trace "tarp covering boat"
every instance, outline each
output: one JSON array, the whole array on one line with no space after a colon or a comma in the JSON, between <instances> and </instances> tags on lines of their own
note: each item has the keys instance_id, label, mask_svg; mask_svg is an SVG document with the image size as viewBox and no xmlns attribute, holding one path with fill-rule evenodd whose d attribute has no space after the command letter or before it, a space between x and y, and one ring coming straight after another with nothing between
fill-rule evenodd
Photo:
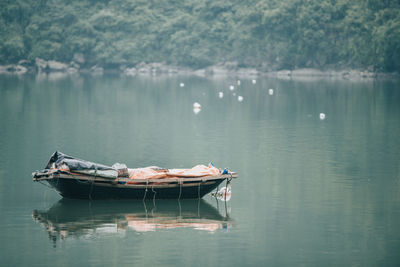
<instances>
[{"instance_id":1,"label":"tarp covering boat","mask_svg":"<svg viewBox=\"0 0 400 267\"><path fill-rule=\"evenodd\" d=\"M58 151L55 151L51 157L45 168L48 169L57 169L61 170L74 172L102 177L109 178L118 178L118 170L108 166L76 158L65 154Z\"/></svg>"},{"instance_id":2,"label":"tarp covering boat","mask_svg":"<svg viewBox=\"0 0 400 267\"><path fill-rule=\"evenodd\" d=\"M216 176L222 173L216 168L210 165L208 166L202 165L198 165L190 169L162 169L153 166L144 168L128 169L129 177L131 179L152 179L173 178L185 178L208 176Z\"/></svg>"},{"instance_id":3,"label":"tarp covering boat","mask_svg":"<svg viewBox=\"0 0 400 267\"><path fill-rule=\"evenodd\" d=\"M208 176L217 176L222 174L219 169L215 167L210 164L209 166L202 165L198 165L190 169L161 169L157 167L153 166L149 167L132 169L128 169L129 178L133 180L138 179L155 179L178 178L192 178ZM133 181L131 182L127 182L127 184L136 183Z\"/></svg>"},{"instance_id":4,"label":"tarp covering boat","mask_svg":"<svg viewBox=\"0 0 400 267\"><path fill-rule=\"evenodd\" d=\"M46 166L46 170L59 170L69 172L77 173L108 178L115 178L123 176L121 175L128 177L133 180L138 179L154 179L177 178L191 178L209 176L216 176L221 175L221 171L211 164L208 166L202 165L198 165L190 169L165 169L154 166L133 169L127 168L125 164L116 163L112 167L76 158L57 151L54 152Z\"/></svg>"}]
</instances>

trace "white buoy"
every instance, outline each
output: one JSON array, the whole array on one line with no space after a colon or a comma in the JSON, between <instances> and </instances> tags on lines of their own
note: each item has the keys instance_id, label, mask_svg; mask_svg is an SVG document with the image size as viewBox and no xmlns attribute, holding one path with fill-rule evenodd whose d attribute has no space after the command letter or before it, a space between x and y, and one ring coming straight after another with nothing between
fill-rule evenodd
<instances>
[{"instance_id":1,"label":"white buoy","mask_svg":"<svg viewBox=\"0 0 400 267\"><path fill-rule=\"evenodd\" d=\"M223 92L219 92L218 96L220 97L218 98L223 98Z\"/></svg>"},{"instance_id":2,"label":"white buoy","mask_svg":"<svg viewBox=\"0 0 400 267\"><path fill-rule=\"evenodd\" d=\"M231 91L234 90L234 86L232 84L229 88Z\"/></svg>"},{"instance_id":3,"label":"white buoy","mask_svg":"<svg viewBox=\"0 0 400 267\"><path fill-rule=\"evenodd\" d=\"M184 82L180 83L180 87L184 87L186 85L183 83Z\"/></svg>"},{"instance_id":4,"label":"white buoy","mask_svg":"<svg viewBox=\"0 0 400 267\"><path fill-rule=\"evenodd\" d=\"M196 101L193 105L193 108L197 108L201 109L201 105L197 102Z\"/></svg>"},{"instance_id":5,"label":"white buoy","mask_svg":"<svg viewBox=\"0 0 400 267\"><path fill-rule=\"evenodd\" d=\"M231 198L232 195L231 186L229 182L228 185L226 187L222 187L221 189L214 193L212 193L212 196L216 197L219 200L225 201L229 201Z\"/></svg>"},{"instance_id":6,"label":"white buoy","mask_svg":"<svg viewBox=\"0 0 400 267\"><path fill-rule=\"evenodd\" d=\"M319 116L320 120L324 120L326 117L327 116L323 113L320 113Z\"/></svg>"},{"instance_id":7,"label":"white buoy","mask_svg":"<svg viewBox=\"0 0 400 267\"><path fill-rule=\"evenodd\" d=\"M241 102L243 101L243 96L238 95L240 96L238 96L238 101Z\"/></svg>"},{"instance_id":8,"label":"white buoy","mask_svg":"<svg viewBox=\"0 0 400 267\"><path fill-rule=\"evenodd\" d=\"M237 85L240 86L241 85L241 81L239 80L237 80Z\"/></svg>"},{"instance_id":9,"label":"white buoy","mask_svg":"<svg viewBox=\"0 0 400 267\"><path fill-rule=\"evenodd\" d=\"M274 89L269 89L268 91L269 95L273 95L274 93Z\"/></svg>"},{"instance_id":10,"label":"white buoy","mask_svg":"<svg viewBox=\"0 0 400 267\"><path fill-rule=\"evenodd\" d=\"M193 108L194 115L195 113L197 115L201 110L201 108Z\"/></svg>"},{"instance_id":11,"label":"white buoy","mask_svg":"<svg viewBox=\"0 0 400 267\"><path fill-rule=\"evenodd\" d=\"M256 80L254 78L252 81L253 84L256 84Z\"/></svg>"}]
</instances>

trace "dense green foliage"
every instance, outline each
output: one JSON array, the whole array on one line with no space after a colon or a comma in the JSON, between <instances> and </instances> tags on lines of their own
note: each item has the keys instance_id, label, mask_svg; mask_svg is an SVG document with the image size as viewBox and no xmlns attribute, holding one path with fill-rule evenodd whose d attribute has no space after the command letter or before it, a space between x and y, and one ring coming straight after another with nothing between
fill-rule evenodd
<instances>
[{"instance_id":1,"label":"dense green foliage","mask_svg":"<svg viewBox=\"0 0 400 267\"><path fill-rule=\"evenodd\" d=\"M273 69L311 67L323 68L348 67L362 68L373 67L377 70L388 71L400 71L400 2L392 0L228 0L85 0L78 1L57 0L0 0L0 63L16 62L21 59L33 60L37 57L67 62L71 61L75 53L82 53L85 57L87 66L99 64L105 67L130 66L142 62L161 62L197 68L228 61L237 61L239 66L256 67L264 70Z\"/></svg>"}]
</instances>

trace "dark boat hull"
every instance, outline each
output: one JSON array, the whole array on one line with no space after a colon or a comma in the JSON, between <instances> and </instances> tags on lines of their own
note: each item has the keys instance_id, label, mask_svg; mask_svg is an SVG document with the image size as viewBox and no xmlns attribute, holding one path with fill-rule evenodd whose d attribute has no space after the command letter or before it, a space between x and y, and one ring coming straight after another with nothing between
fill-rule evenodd
<instances>
[{"instance_id":1,"label":"dark boat hull","mask_svg":"<svg viewBox=\"0 0 400 267\"><path fill-rule=\"evenodd\" d=\"M89 181L84 181L76 179L71 179L56 178L47 180L49 184L57 190L60 194L62 196L66 198L77 199L155 199L188 199L201 198L213 190L224 181L224 179L214 180L212 183L198 184L192 186L160 187L153 187L149 185L147 189L142 187L138 188L130 186L123 187L125 186L114 185L110 183L93 183Z\"/></svg>"}]
</instances>

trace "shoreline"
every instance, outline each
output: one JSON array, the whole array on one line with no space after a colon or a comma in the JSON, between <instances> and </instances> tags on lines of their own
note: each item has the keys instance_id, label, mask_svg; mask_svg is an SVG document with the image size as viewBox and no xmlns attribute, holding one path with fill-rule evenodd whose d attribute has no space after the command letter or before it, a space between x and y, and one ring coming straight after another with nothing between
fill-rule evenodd
<instances>
[{"instance_id":1,"label":"shoreline","mask_svg":"<svg viewBox=\"0 0 400 267\"><path fill-rule=\"evenodd\" d=\"M200 69L195 69L187 67L169 65L162 63L139 63L134 67L120 66L116 68L105 69L101 66L95 65L89 68L81 68L79 63L75 62L65 63L52 60L47 61L37 58L34 64L26 60L21 60L16 64L0 65L0 75L51 74L69 75L83 73L81 74L99 75L99 76L110 73L126 76L147 75L191 75L203 77L217 76L233 76L245 78L260 77L267 77L290 80L293 79L343 79L347 80L394 79L400 79L400 73L390 73L376 72L369 70L352 69L330 70L323 70L312 68L300 68L291 70L287 69L282 70L262 71L255 68L240 68L237 63L230 62L223 64L219 64Z\"/></svg>"}]
</instances>

